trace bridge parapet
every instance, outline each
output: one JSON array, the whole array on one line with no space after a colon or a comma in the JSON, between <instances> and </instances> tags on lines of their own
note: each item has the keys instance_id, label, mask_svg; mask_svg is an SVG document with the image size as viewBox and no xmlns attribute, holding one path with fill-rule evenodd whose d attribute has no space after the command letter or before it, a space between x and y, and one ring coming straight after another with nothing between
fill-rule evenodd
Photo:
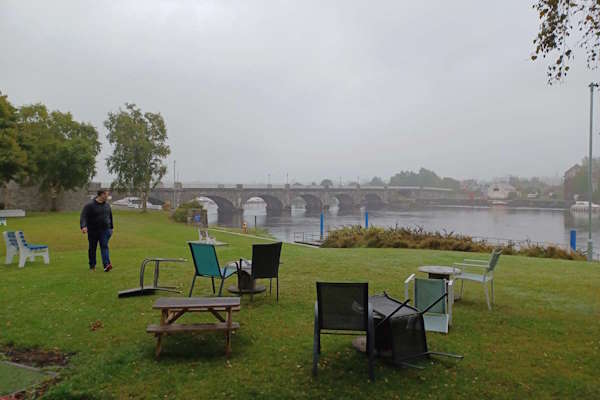
<instances>
[{"instance_id":1,"label":"bridge parapet","mask_svg":"<svg viewBox=\"0 0 600 400\"><path fill-rule=\"evenodd\" d=\"M291 210L292 201L300 196L313 211L317 211L336 202L343 208L358 207L368 204L382 206L393 203L404 202L409 199L432 199L455 198L457 193L451 189L414 186L344 186L336 185L328 187L310 185L306 186L257 184L195 184L179 184L174 187L160 187L154 190L151 195L162 200L179 199L175 204L192 200L198 197L205 197L215 201L222 210L230 211L243 210L244 204L252 197L262 198L267 204L268 209L272 211Z\"/></svg>"}]
</instances>

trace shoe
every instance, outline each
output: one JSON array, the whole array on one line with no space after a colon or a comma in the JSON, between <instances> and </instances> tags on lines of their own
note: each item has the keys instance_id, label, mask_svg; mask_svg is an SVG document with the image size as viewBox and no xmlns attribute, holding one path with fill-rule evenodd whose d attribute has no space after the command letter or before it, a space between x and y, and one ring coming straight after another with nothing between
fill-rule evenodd
<instances>
[{"instance_id":1,"label":"shoe","mask_svg":"<svg viewBox=\"0 0 600 400\"><path fill-rule=\"evenodd\" d=\"M112 268L112 264L109 264L104 267L104 272L109 272Z\"/></svg>"},{"instance_id":2,"label":"shoe","mask_svg":"<svg viewBox=\"0 0 600 400\"><path fill-rule=\"evenodd\" d=\"M94 267L90 267L89 270L91 272L95 272L96 270L96 268Z\"/></svg>"}]
</instances>

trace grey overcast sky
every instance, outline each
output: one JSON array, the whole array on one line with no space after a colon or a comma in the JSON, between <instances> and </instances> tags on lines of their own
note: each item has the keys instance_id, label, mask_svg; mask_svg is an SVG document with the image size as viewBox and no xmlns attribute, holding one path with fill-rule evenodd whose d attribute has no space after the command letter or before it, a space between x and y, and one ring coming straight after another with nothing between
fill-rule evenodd
<instances>
[{"instance_id":1,"label":"grey overcast sky","mask_svg":"<svg viewBox=\"0 0 600 400\"><path fill-rule=\"evenodd\" d=\"M52 109L72 112L76 119L90 122L98 128L104 146L98 161L98 180L110 180L104 161L110 152L103 123L107 113L130 101L136 103L145 111L160 112L166 120L172 155L169 160L169 179L174 158L182 181L241 183L265 182L269 173L273 183L283 182L288 172L290 181L311 182L327 177L337 182L381 176L386 178L401 170L426 167L443 176L484 179L512 174L524 176L556 176L587 154L589 106L588 82L599 79L598 71L587 71L580 53L565 84L547 86L544 62L529 62L538 22L530 1L516 0L491 1L238 1L53 1L1 0L0 11L0 88L16 106L40 101Z\"/></svg>"}]
</instances>

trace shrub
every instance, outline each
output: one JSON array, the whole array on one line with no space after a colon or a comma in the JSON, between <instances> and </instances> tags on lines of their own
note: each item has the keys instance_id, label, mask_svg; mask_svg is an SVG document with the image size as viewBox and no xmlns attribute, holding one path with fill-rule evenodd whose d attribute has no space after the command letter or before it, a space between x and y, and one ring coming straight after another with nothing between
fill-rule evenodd
<instances>
[{"instance_id":1,"label":"shrub","mask_svg":"<svg viewBox=\"0 0 600 400\"><path fill-rule=\"evenodd\" d=\"M421 227L410 228L397 226L385 229L378 227L363 228L363 226L355 226L345 227L329 232L328 237L322 242L322 247L336 247L340 248L363 247L379 248L384 247L423 249L448 250L471 252L491 252L493 248L500 247L505 255L524 255L532 257L555 258L577 260L585 259L584 255L578 252L570 252L556 246L543 246L527 242L518 247L513 241L501 246L495 246L485 241L475 241L472 237L444 231L427 232Z\"/></svg>"},{"instance_id":2,"label":"shrub","mask_svg":"<svg viewBox=\"0 0 600 400\"><path fill-rule=\"evenodd\" d=\"M189 201L191 202L184 203L177 207L172 216L173 219L177 222L187 222L188 212L189 209L201 209L204 207L196 200Z\"/></svg>"}]
</instances>

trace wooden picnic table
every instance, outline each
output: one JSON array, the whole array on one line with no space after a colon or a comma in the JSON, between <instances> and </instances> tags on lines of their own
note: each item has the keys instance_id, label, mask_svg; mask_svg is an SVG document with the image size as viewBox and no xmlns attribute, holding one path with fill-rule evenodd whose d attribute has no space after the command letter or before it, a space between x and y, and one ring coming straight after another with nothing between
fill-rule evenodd
<instances>
[{"instance_id":1,"label":"wooden picnic table","mask_svg":"<svg viewBox=\"0 0 600 400\"><path fill-rule=\"evenodd\" d=\"M153 334L157 337L156 356L157 358L161 351L162 338L164 335L188 332L197 332L220 331L225 332L226 342L226 355L229 356L231 352L231 333L240 327L239 322L232 322L232 312L240 310L240 297L193 297L187 298L169 297L159 298L154 304L152 308L161 310L161 320L159 325L154 324L147 327L147 332ZM179 324L173 323L187 312L209 312L220 322L210 323ZM226 312L226 318L224 318L219 312Z\"/></svg>"}]
</instances>

